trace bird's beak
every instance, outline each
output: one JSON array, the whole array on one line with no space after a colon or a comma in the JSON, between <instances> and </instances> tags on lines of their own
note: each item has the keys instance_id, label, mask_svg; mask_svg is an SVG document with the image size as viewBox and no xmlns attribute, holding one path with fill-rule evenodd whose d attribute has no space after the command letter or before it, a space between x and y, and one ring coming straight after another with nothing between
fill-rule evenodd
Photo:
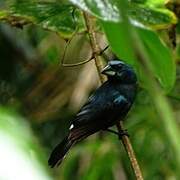
<instances>
[{"instance_id":1,"label":"bird's beak","mask_svg":"<svg viewBox=\"0 0 180 180\"><path fill-rule=\"evenodd\" d=\"M114 76L116 74L110 65L105 66L104 68L101 72L101 73L106 75L109 76Z\"/></svg>"}]
</instances>

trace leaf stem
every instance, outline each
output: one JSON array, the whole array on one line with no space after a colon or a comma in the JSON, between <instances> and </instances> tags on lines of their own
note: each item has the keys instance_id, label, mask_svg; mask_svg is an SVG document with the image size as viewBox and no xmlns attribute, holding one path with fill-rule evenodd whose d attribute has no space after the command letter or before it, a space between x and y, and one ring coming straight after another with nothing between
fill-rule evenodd
<instances>
[{"instance_id":1,"label":"leaf stem","mask_svg":"<svg viewBox=\"0 0 180 180\"><path fill-rule=\"evenodd\" d=\"M101 74L101 71L103 67L100 60L100 49L98 45L94 29L94 24L93 20L88 13L84 12L84 17L88 33L90 42L94 57L96 66L97 68L98 74L102 84L103 83L106 81L106 77ZM132 168L137 180L143 180L142 174L134 152L133 148L129 139L128 136L124 135L121 138L123 144L128 155ZM117 124L117 128L120 134L121 131L122 133L123 127L122 122Z\"/></svg>"}]
</instances>

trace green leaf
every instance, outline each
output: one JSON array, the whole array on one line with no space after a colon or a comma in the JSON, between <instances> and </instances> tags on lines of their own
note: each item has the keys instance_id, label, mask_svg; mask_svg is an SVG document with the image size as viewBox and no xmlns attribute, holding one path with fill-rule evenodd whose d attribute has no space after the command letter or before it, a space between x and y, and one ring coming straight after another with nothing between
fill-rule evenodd
<instances>
[{"instance_id":1,"label":"green leaf","mask_svg":"<svg viewBox=\"0 0 180 180\"><path fill-rule=\"evenodd\" d=\"M173 87L175 82L176 76L176 72L175 63L173 59L172 55L169 49L165 46L156 33L152 31L139 28L137 28L137 31L142 41L147 52L148 56L151 61L152 67L154 71L155 76L158 78L161 84L168 93Z\"/></svg>"},{"instance_id":2,"label":"green leaf","mask_svg":"<svg viewBox=\"0 0 180 180\"><path fill-rule=\"evenodd\" d=\"M74 11L74 7L72 6L54 2L29 2L31 1L26 2L22 2L16 3L11 6L9 10L5 11L0 11L0 20L6 21L15 26L21 27L24 25L29 24L33 24L38 25L45 29L53 31L59 33L64 36L70 36L77 28L80 15L78 11Z\"/></svg>"},{"instance_id":3,"label":"green leaf","mask_svg":"<svg viewBox=\"0 0 180 180\"><path fill-rule=\"evenodd\" d=\"M147 0L130 0L130 2L136 3L145 4Z\"/></svg>"},{"instance_id":4,"label":"green leaf","mask_svg":"<svg viewBox=\"0 0 180 180\"><path fill-rule=\"evenodd\" d=\"M129 18L131 19L131 23L136 26L142 26L142 25L155 29L163 29L168 27L173 24L177 24L177 19L174 13L164 7L158 8L154 6L156 5L150 6L150 2L146 5L147 4L142 4L129 2L129 6L127 6L127 10ZM94 0L80 0L82 1L76 0L69 0L73 3L78 6L82 9L89 12L93 15L104 21L118 22L122 22L122 16L123 16L120 12L118 7L118 3L122 4L122 2L119 2L115 0L112 1L108 0L104 1ZM163 2L158 2L161 3Z\"/></svg>"},{"instance_id":5,"label":"green leaf","mask_svg":"<svg viewBox=\"0 0 180 180\"><path fill-rule=\"evenodd\" d=\"M158 8L150 7L143 5L138 5L134 3L132 3L128 12L129 15L131 19L132 20L142 24L150 28L157 29L164 29L168 27L173 24L175 24L177 23L177 19L174 13L167 9L163 8Z\"/></svg>"},{"instance_id":6,"label":"green leaf","mask_svg":"<svg viewBox=\"0 0 180 180\"><path fill-rule=\"evenodd\" d=\"M170 51L162 42L157 35L157 34L152 31L138 28L138 33L143 42L147 52L153 68L154 74L159 80L166 92L168 92L173 88L175 81L176 75L175 62L174 62ZM135 61L136 57L135 56L134 49L135 43L133 42L132 41L126 26L120 23L116 23L102 22L102 24L108 40L113 50L119 58L124 60L125 61L130 64L135 65ZM138 66L137 69L141 69ZM141 76L140 73L139 76Z\"/></svg>"},{"instance_id":7,"label":"green leaf","mask_svg":"<svg viewBox=\"0 0 180 180\"><path fill-rule=\"evenodd\" d=\"M117 7L117 1L115 0L107 0L103 1L95 0L69 0L73 3L79 7L83 10L84 10L91 13L93 15L97 17L106 21L110 21L117 22L120 20L120 13Z\"/></svg>"},{"instance_id":8,"label":"green leaf","mask_svg":"<svg viewBox=\"0 0 180 180\"><path fill-rule=\"evenodd\" d=\"M159 7L164 7L165 5L168 1L166 0L146 0L146 4L150 6Z\"/></svg>"},{"instance_id":9,"label":"green leaf","mask_svg":"<svg viewBox=\"0 0 180 180\"><path fill-rule=\"evenodd\" d=\"M142 4L144 4L145 6L145 4L152 7L164 7L164 6L166 2L166 0L131 0L131 2Z\"/></svg>"},{"instance_id":10,"label":"green leaf","mask_svg":"<svg viewBox=\"0 0 180 180\"><path fill-rule=\"evenodd\" d=\"M174 85L175 81L176 70L175 69L175 62L174 62L170 51L163 43L159 38L156 33L152 31L140 28L136 28L137 31L139 36L144 44L144 47L147 52L148 58L151 62L152 68L154 72L154 74L157 78L166 92L170 91ZM134 63L136 62L135 49L136 51L136 42L132 39L134 39L133 34L134 28L133 30L130 24L128 24L128 20L126 16L123 16L123 22L121 23L115 23L111 22L101 21L108 40L113 50L117 56L121 59L122 59L128 63L136 66L138 72L137 72L140 79L143 79L142 74L141 69L138 64ZM122 14L125 14L124 9L120 5L119 7L121 11L122 9ZM145 88L146 86L145 81L143 85Z\"/></svg>"},{"instance_id":11,"label":"green leaf","mask_svg":"<svg viewBox=\"0 0 180 180\"><path fill-rule=\"evenodd\" d=\"M83 21L78 10L75 11L73 6L56 2L47 2L39 1L41 2L31 1L21 1L12 5L11 8L6 11L0 11L0 20L8 22L12 25L19 27L22 27L27 24L32 24L39 25L45 29L57 32L64 36L69 36L79 28L83 28ZM146 5L135 3L129 3L129 6L127 6L127 11L132 23L136 26L140 26L144 25L151 28L158 29L163 29L177 22L176 16L170 10L163 8L150 7ZM101 19L105 21L118 22L122 22L122 16L118 8L118 2L115 0L112 1L108 0L104 1L94 0L80 0L82 1L74 0L69 0L84 10L89 12Z\"/></svg>"},{"instance_id":12,"label":"green leaf","mask_svg":"<svg viewBox=\"0 0 180 180\"><path fill-rule=\"evenodd\" d=\"M135 57L130 36L126 35L130 33L128 33L127 28L125 23L117 23L101 21L102 23L103 28L108 40L110 44L112 49L117 56L121 59L122 59L128 63L133 65Z\"/></svg>"}]
</instances>

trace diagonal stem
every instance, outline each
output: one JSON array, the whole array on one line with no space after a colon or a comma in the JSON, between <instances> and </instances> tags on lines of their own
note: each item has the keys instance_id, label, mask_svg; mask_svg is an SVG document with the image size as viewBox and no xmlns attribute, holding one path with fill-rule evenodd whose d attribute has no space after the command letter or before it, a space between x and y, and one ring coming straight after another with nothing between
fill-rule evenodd
<instances>
[{"instance_id":1,"label":"diagonal stem","mask_svg":"<svg viewBox=\"0 0 180 180\"><path fill-rule=\"evenodd\" d=\"M101 75L101 71L103 68L103 66L100 60L100 49L98 45L95 33L94 28L92 21L93 21L90 17L88 13L84 12L84 17L88 33L90 42L94 57L96 68L97 66L97 70L101 83L105 82L106 80L105 76L103 76Z\"/></svg>"},{"instance_id":2,"label":"diagonal stem","mask_svg":"<svg viewBox=\"0 0 180 180\"><path fill-rule=\"evenodd\" d=\"M137 160L132 146L128 136L124 135L118 138L121 139L124 146L129 157L131 164L133 170L137 180L143 180L143 178L139 165ZM117 127L119 132L123 131L123 126L122 122L118 123L117 122Z\"/></svg>"},{"instance_id":3,"label":"diagonal stem","mask_svg":"<svg viewBox=\"0 0 180 180\"><path fill-rule=\"evenodd\" d=\"M99 77L101 81L101 83L103 83L107 80L106 79L101 73L102 67L103 69L100 59L100 48L99 48L95 34L94 28L94 24L93 20L88 13L84 12L84 17L88 33L90 42L94 56L95 62L97 69ZM129 136L123 135L122 134L121 139L123 144L130 160L133 171L137 180L143 180L143 177L138 163L132 146L130 141L128 137ZM120 123L119 123L116 125L119 133L121 133L123 129L123 125Z\"/></svg>"}]
</instances>

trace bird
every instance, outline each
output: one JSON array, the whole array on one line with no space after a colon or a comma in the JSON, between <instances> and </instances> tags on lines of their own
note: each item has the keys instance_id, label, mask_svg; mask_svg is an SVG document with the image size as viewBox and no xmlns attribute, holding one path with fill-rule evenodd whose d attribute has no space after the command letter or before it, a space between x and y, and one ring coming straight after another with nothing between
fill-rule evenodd
<instances>
[{"instance_id":1,"label":"bird","mask_svg":"<svg viewBox=\"0 0 180 180\"><path fill-rule=\"evenodd\" d=\"M101 73L107 76L107 80L98 88L95 91L88 99L86 103L84 104L75 117L71 122L69 130L66 137L56 146L52 152L48 161L49 166L52 168L61 164L62 160L63 160L70 149L73 146L78 142L97 132L101 131L106 130L119 122L124 120L132 105L135 99L137 92L137 77L135 72L131 66L123 62L122 60L117 59L115 60L110 60L104 68Z\"/></svg>"}]
</instances>

